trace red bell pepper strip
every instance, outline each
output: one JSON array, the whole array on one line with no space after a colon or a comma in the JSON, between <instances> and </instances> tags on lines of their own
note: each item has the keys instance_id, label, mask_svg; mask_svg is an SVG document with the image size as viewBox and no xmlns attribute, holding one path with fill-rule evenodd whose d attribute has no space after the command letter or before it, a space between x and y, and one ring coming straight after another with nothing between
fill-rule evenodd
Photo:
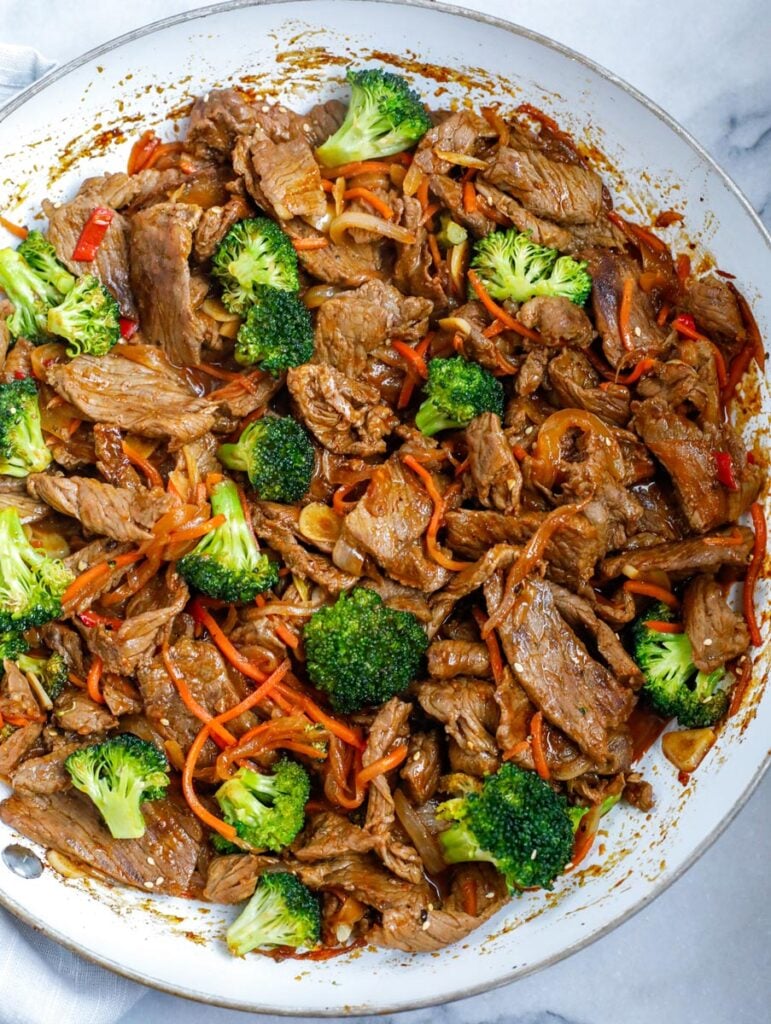
<instances>
[{"instance_id":1,"label":"red bell pepper strip","mask_svg":"<svg viewBox=\"0 0 771 1024\"><path fill-rule=\"evenodd\" d=\"M139 324L134 320L125 317L121 317L119 322L121 336L124 340L128 340L139 330Z\"/></svg>"},{"instance_id":2,"label":"red bell pepper strip","mask_svg":"<svg viewBox=\"0 0 771 1024\"><path fill-rule=\"evenodd\" d=\"M716 451L712 453L716 464L718 481L727 489L731 491L738 491L739 489L735 476L733 460L729 452Z\"/></svg>"},{"instance_id":3,"label":"red bell pepper strip","mask_svg":"<svg viewBox=\"0 0 771 1024\"><path fill-rule=\"evenodd\" d=\"M72 255L72 259L79 262L90 262L94 260L98 249L102 242L109 226L114 216L114 210L104 207L98 207L94 209L83 228Z\"/></svg>"}]
</instances>

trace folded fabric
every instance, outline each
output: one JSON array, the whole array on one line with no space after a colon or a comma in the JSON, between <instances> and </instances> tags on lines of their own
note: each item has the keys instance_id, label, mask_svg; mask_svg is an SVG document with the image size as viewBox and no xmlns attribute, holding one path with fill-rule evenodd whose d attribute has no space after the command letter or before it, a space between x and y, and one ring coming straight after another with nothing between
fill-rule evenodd
<instances>
[{"instance_id":1,"label":"folded fabric","mask_svg":"<svg viewBox=\"0 0 771 1024\"><path fill-rule=\"evenodd\" d=\"M46 58L33 48L20 46L0 44L0 106L6 102L22 90L44 75L55 66L55 62Z\"/></svg>"}]
</instances>

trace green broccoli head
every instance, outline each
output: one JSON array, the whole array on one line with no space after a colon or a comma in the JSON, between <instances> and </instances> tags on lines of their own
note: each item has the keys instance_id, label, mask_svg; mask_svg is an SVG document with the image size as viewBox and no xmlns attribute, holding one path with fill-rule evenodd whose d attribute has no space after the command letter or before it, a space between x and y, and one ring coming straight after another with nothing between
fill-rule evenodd
<instances>
[{"instance_id":1,"label":"green broccoli head","mask_svg":"<svg viewBox=\"0 0 771 1024\"><path fill-rule=\"evenodd\" d=\"M440 229L437 233L437 242L444 250L461 244L467 240L468 234L466 228L456 222L449 213L440 214Z\"/></svg>"},{"instance_id":2,"label":"green broccoli head","mask_svg":"<svg viewBox=\"0 0 771 1024\"><path fill-rule=\"evenodd\" d=\"M477 363L468 361L460 357L432 359L428 365L429 376L425 386L426 397L415 416L415 424L422 433L431 436L445 429L459 429L466 426L476 417L484 412L492 412L502 417L504 408L504 392L500 381Z\"/></svg>"},{"instance_id":3,"label":"green broccoli head","mask_svg":"<svg viewBox=\"0 0 771 1024\"><path fill-rule=\"evenodd\" d=\"M249 366L255 365L276 377L286 369L308 362L313 353L313 329L310 313L295 293L261 285L254 288L255 302L249 309L245 321L238 331L234 355L239 364Z\"/></svg>"},{"instance_id":4,"label":"green broccoli head","mask_svg":"<svg viewBox=\"0 0 771 1024\"><path fill-rule=\"evenodd\" d=\"M382 158L405 150L416 144L431 127L431 121L419 97L401 76L379 69L356 71L348 69L347 80L351 88L350 102L343 124L316 152L318 159L328 167L375 158Z\"/></svg>"},{"instance_id":5,"label":"green broccoli head","mask_svg":"<svg viewBox=\"0 0 771 1024\"><path fill-rule=\"evenodd\" d=\"M262 774L246 767L241 768L217 790L215 796L226 821L234 827L238 836L255 849L279 851L291 843L304 825L305 809L310 790L310 782L307 772L297 763L284 759L275 764L272 775Z\"/></svg>"},{"instance_id":6,"label":"green broccoli head","mask_svg":"<svg viewBox=\"0 0 771 1024\"><path fill-rule=\"evenodd\" d=\"M321 926L321 916L319 900L293 875L285 872L274 872L261 875L254 894L239 916L228 929L226 938L229 950L237 956L242 956L254 949L281 946L314 948L319 942Z\"/></svg>"},{"instance_id":7,"label":"green broccoli head","mask_svg":"<svg viewBox=\"0 0 771 1024\"><path fill-rule=\"evenodd\" d=\"M15 339L22 337L34 343L42 342L48 338L47 315L49 310L63 299L62 294L34 270L17 250L7 248L0 250L0 287L14 306L14 311L6 321L11 336Z\"/></svg>"},{"instance_id":8,"label":"green broccoli head","mask_svg":"<svg viewBox=\"0 0 771 1024\"><path fill-rule=\"evenodd\" d=\"M74 577L61 560L49 557L31 546L25 534L16 508L6 508L0 512L0 631L22 631L59 617L62 610L61 597Z\"/></svg>"},{"instance_id":9,"label":"green broccoli head","mask_svg":"<svg viewBox=\"0 0 771 1024\"><path fill-rule=\"evenodd\" d=\"M251 305L258 301L258 289L263 286L294 293L299 290L298 259L290 238L275 222L267 218L253 218L240 221L231 227L220 244L212 260L212 272L223 288L222 301L228 310L245 316Z\"/></svg>"},{"instance_id":10,"label":"green broccoli head","mask_svg":"<svg viewBox=\"0 0 771 1024\"><path fill-rule=\"evenodd\" d=\"M307 673L314 684L328 693L332 705L337 711L349 713L370 705L379 705L401 692L416 678L428 641L425 633L414 614L388 608L373 590L355 588L347 594L341 594L334 605L322 608L312 616L304 629Z\"/></svg>"},{"instance_id":11,"label":"green broccoli head","mask_svg":"<svg viewBox=\"0 0 771 1024\"><path fill-rule=\"evenodd\" d=\"M47 657L43 656L34 656L21 652L19 656L15 659L19 668L24 672L34 675L45 691L51 701L55 700L63 689L69 675L69 665L67 659L59 653L54 653Z\"/></svg>"},{"instance_id":12,"label":"green broccoli head","mask_svg":"<svg viewBox=\"0 0 771 1024\"><path fill-rule=\"evenodd\" d=\"M92 274L80 278L61 303L48 311L47 324L48 331L69 341L66 351L71 358L83 353L99 357L109 352L120 339L120 312L118 304L110 292Z\"/></svg>"},{"instance_id":13,"label":"green broccoli head","mask_svg":"<svg viewBox=\"0 0 771 1024\"><path fill-rule=\"evenodd\" d=\"M710 673L700 672L694 664L691 643L686 633L671 634L655 630L645 624L649 621L674 621L671 609L662 603L656 603L636 619L632 627L632 638L634 658L646 679L642 691L653 710L667 718L675 718L688 729L713 726L727 711L730 700L728 691L732 681L730 674L722 667Z\"/></svg>"},{"instance_id":14,"label":"green broccoli head","mask_svg":"<svg viewBox=\"0 0 771 1024\"><path fill-rule=\"evenodd\" d=\"M582 820L591 808L586 806L572 805L567 808L574 834L577 832ZM604 817L621 799L621 794L619 793L605 798L600 805L599 813L600 817Z\"/></svg>"},{"instance_id":15,"label":"green broccoli head","mask_svg":"<svg viewBox=\"0 0 771 1024\"><path fill-rule=\"evenodd\" d=\"M19 246L17 251L37 275L59 296L57 302L67 294L76 283L76 277L68 271L58 259L54 248L41 232L33 229Z\"/></svg>"},{"instance_id":16,"label":"green broccoli head","mask_svg":"<svg viewBox=\"0 0 771 1024\"><path fill-rule=\"evenodd\" d=\"M453 823L438 836L445 860L449 864L470 861L486 861L496 865L512 891L535 887L550 889L555 878L563 872L572 855L574 832L566 801L535 773L520 768L511 763L505 763L498 772L485 778L481 792L451 799L437 807L437 818Z\"/></svg>"},{"instance_id":17,"label":"green broccoli head","mask_svg":"<svg viewBox=\"0 0 771 1024\"><path fill-rule=\"evenodd\" d=\"M128 732L111 737L98 744L76 750L66 758L64 764L74 786L92 799L114 839L138 839L145 834L146 827L141 808L143 802L164 798L169 782L169 769L166 757L155 745Z\"/></svg>"},{"instance_id":18,"label":"green broccoli head","mask_svg":"<svg viewBox=\"0 0 771 1024\"><path fill-rule=\"evenodd\" d=\"M11 630L0 633L0 665L5 659L15 661L28 650L29 645L25 639L23 633Z\"/></svg>"},{"instance_id":19,"label":"green broccoli head","mask_svg":"<svg viewBox=\"0 0 771 1024\"><path fill-rule=\"evenodd\" d=\"M23 379L0 384L0 474L16 477L24 477L31 473L43 472L50 464L53 458L43 439L37 386L31 376Z\"/></svg>"},{"instance_id":20,"label":"green broccoli head","mask_svg":"<svg viewBox=\"0 0 771 1024\"><path fill-rule=\"evenodd\" d=\"M507 299L521 303L536 296L561 296L580 306L586 302L592 287L592 281L585 261L578 261L568 256L560 256L557 250L536 244L528 234L511 230L493 232L475 242L471 266L477 273L489 294L500 302ZM470 291L469 298L477 298L474 292Z\"/></svg>"},{"instance_id":21,"label":"green broccoli head","mask_svg":"<svg viewBox=\"0 0 771 1024\"><path fill-rule=\"evenodd\" d=\"M179 561L177 569L188 584L210 597L228 602L246 603L252 601L256 595L274 586L278 580L278 567L261 553L244 514L237 488L233 481L226 479L215 485L211 495L212 516L225 515L225 522L203 537L197 546Z\"/></svg>"},{"instance_id":22,"label":"green broccoli head","mask_svg":"<svg viewBox=\"0 0 771 1024\"><path fill-rule=\"evenodd\" d=\"M299 500L308 492L314 467L314 450L307 433L293 417L266 416L247 425L237 442L220 446L217 453L218 459L227 468L246 472L251 484L262 500L289 503Z\"/></svg>"}]
</instances>

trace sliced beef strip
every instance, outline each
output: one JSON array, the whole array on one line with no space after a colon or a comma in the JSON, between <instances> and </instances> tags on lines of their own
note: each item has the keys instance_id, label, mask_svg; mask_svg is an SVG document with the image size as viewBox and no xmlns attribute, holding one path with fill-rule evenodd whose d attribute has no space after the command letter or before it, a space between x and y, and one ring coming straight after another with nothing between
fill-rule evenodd
<instances>
[{"instance_id":1,"label":"sliced beef strip","mask_svg":"<svg viewBox=\"0 0 771 1024\"><path fill-rule=\"evenodd\" d=\"M186 147L199 157L228 159L239 135L249 133L259 124L257 107L245 94L234 88L210 91L196 100L192 110L186 140Z\"/></svg>"},{"instance_id":2,"label":"sliced beef strip","mask_svg":"<svg viewBox=\"0 0 771 1024\"><path fill-rule=\"evenodd\" d=\"M283 387L286 379L284 373L275 379L272 375L256 370L251 375L240 378L247 386L242 383L227 385L216 393L216 398L210 398L211 405L216 402L217 415L212 428L217 434L230 433L236 429L241 419L258 409L267 405L271 400Z\"/></svg>"},{"instance_id":3,"label":"sliced beef strip","mask_svg":"<svg viewBox=\"0 0 771 1024\"><path fill-rule=\"evenodd\" d=\"M608 249L589 249L585 253L593 283L591 298L595 323L602 342L603 351L609 363L615 368L634 362L642 355L654 356L663 352L668 345L667 332L656 324L655 312L650 299L640 287L638 279L641 267L628 256L618 254ZM627 280L633 281L626 339L633 345L631 351L626 348L622 339L619 324L619 313L624 286Z\"/></svg>"},{"instance_id":4,"label":"sliced beef strip","mask_svg":"<svg viewBox=\"0 0 771 1024\"><path fill-rule=\"evenodd\" d=\"M128 714L139 714L143 709L141 696L135 686L128 679L114 673L107 673L103 679L101 688L105 703L111 713L117 717Z\"/></svg>"},{"instance_id":5,"label":"sliced beef strip","mask_svg":"<svg viewBox=\"0 0 771 1024\"><path fill-rule=\"evenodd\" d=\"M302 132L281 141L273 141L260 127L250 137L242 136L236 144L233 154L234 169L243 175L247 189L259 207L268 211L280 221L287 222L299 217L318 230L324 221L327 211L326 197L322 187L320 170L306 137Z\"/></svg>"},{"instance_id":6,"label":"sliced beef strip","mask_svg":"<svg viewBox=\"0 0 771 1024\"><path fill-rule=\"evenodd\" d=\"M357 244L346 239L340 244L331 243L320 249L299 251L298 258L301 266L306 273L319 281L343 288L354 288L383 275L386 256L382 238ZM283 226L293 239L323 236L297 217Z\"/></svg>"},{"instance_id":7,"label":"sliced beef strip","mask_svg":"<svg viewBox=\"0 0 771 1024\"><path fill-rule=\"evenodd\" d=\"M343 122L347 111L347 105L340 100L333 99L328 101L314 105L309 111L305 118L310 130L307 134L310 144L314 147L318 148L332 135L336 132Z\"/></svg>"},{"instance_id":8,"label":"sliced beef strip","mask_svg":"<svg viewBox=\"0 0 771 1024\"><path fill-rule=\"evenodd\" d=\"M337 594L354 586L358 581L358 577L337 568L323 555L310 552L300 544L289 527L277 520L269 518L263 505L254 509L252 519L256 535L281 556L282 560L288 568L324 587L332 594Z\"/></svg>"},{"instance_id":9,"label":"sliced beef strip","mask_svg":"<svg viewBox=\"0 0 771 1024\"><path fill-rule=\"evenodd\" d=\"M32 376L32 363L31 359L35 346L25 338L19 338L15 343L5 359L0 376L1 383L7 383L22 376Z\"/></svg>"},{"instance_id":10,"label":"sliced beef strip","mask_svg":"<svg viewBox=\"0 0 771 1024\"><path fill-rule=\"evenodd\" d=\"M629 541L632 548L650 547L656 544L682 539L688 532L687 523L674 498L655 480L650 480L631 487L630 490L642 507L643 512L638 524L638 531Z\"/></svg>"},{"instance_id":11,"label":"sliced beef strip","mask_svg":"<svg viewBox=\"0 0 771 1024\"><path fill-rule=\"evenodd\" d=\"M428 631L430 638L440 628L458 601L482 587L489 578L500 569L509 567L518 556L520 550L504 543L488 548L480 558L466 568L454 574L449 583L431 599L432 616Z\"/></svg>"},{"instance_id":12,"label":"sliced beef strip","mask_svg":"<svg viewBox=\"0 0 771 1024\"><path fill-rule=\"evenodd\" d=\"M341 814L326 811L311 815L304 829L292 844L291 852L298 861L312 863L343 857L348 853L365 854L372 850L375 842L374 836Z\"/></svg>"},{"instance_id":13,"label":"sliced beef strip","mask_svg":"<svg viewBox=\"0 0 771 1024\"><path fill-rule=\"evenodd\" d=\"M102 705L95 702L83 691L67 687L54 703L54 716L59 726L64 730L84 736L94 733L103 733L115 728L118 724L118 719L114 716Z\"/></svg>"},{"instance_id":14,"label":"sliced beef strip","mask_svg":"<svg viewBox=\"0 0 771 1024\"><path fill-rule=\"evenodd\" d=\"M433 640L428 649L427 656L427 664L429 675L437 679L448 679L461 675L465 676L490 677L490 664L488 651L486 643L455 639Z\"/></svg>"},{"instance_id":15,"label":"sliced beef strip","mask_svg":"<svg viewBox=\"0 0 771 1024\"><path fill-rule=\"evenodd\" d=\"M14 794L0 805L0 819L26 837L105 874L119 882L149 891L174 895L188 895L205 839L201 825L179 796L171 796L161 800L145 802L142 809L147 829L142 839L114 840L92 801L82 793L71 791L48 795Z\"/></svg>"},{"instance_id":16,"label":"sliced beef strip","mask_svg":"<svg viewBox=\"0 0 771 1024\"><path fill-rule=\"evenodd\" d=\"M655 801L652 785L648 782L639 777L633 778L627 777L622 795L624 800L632 806L646 813L653 809Z\"/></svg>"},{"instance_id":17,"label":"sliced beef strip","mask_svg":"<svg viewBox=\"0 0 771 1024\"><path fill-rule=\"evenodd\" d=\"M81 522L86 532L109 537L120 542L140 542L150 539L155 522L173 506L175 500L160 488L137 490L115 487L92 478L55 476L46 474L32 474L26 479L30 496L44 501L59 512L77 519Z\"/></svg>"},{"instance_id":18,"label":"sliced beef strip","mask_svg":"<svg viewBox=\"0 0 771 1024\"><path fill-rule=\"evenodd\" d=\"M387 577L378 575L374 569L370 567L368 577L362 578L361 585L367 589L371 589L377 592L386 605L397 610L407 611L414 615L420 622L428 622L432 616L426 595L419 589L405 586Z\"/></svg>"},{"instance_id":19,"label":"sliced beef strip","mask_svg":"<svg viewBox=\"0 0 771 1024\"><path fill-rule=\"evenodd\" d=\"M630 414L630 393L628 388L608 381L601 389L599 376L587 358L580 352L568 349L551 359L548 366L548 381L562 407L584 409L610 424L622 426L629 422Z\"/></svg>"},{"instance_id":20,"label":"sliced beef strip","mask_svg":"<svg viewBox=\"0 0 771 1024\"><path fill-rule=\"evenodd\" d=\"M93 425L93 434L97 468L102 477L110 484L116 487L139 491L142 485L138 474L123 451L121 432L118 428L98 423Z\"/></svg>"},{"instance_id":21,"label":"sliced beef strip","mask_svg":"<svg viewBox=\"0 0 771 1024\"><path fill-rule=\"evenodd\" d=\"M447 544L455 552L465 558L477 559L482 557L488 549L496 545L521 545L526 543L539 526L543 518L543 513L528 512L515 515L508 515L494 511L461 508L447 511L445 518Z\"/></svg>"},{"instance_id":22,"label":"sliced beef strip","mask_svg":"<svg viewBox=\"0 0 771 1024\"><path fill-rule=\"evenodd\" d=\"M15 662L8 660L3 660L2 665L4 674L0 686L0 713L5 716L18 716L34 720L40 717L40 707L25 673L21 671Z\"/></svg>"},{"instance_id":23,"label":"sliced beef strip","mask_svg":"<svg viewBox=\"0 0 771 1024\"><path fill-rule=\"evenodd\" d=\"M434 266L428 242L428 230L422 222L423 212L420 202L415 197L404 197L403 202L402 225L414 236L415 241L409 244L397 243L397 255L393 269L393 282L403 293L422 297L432 302L434 307L434 315L447 310L450 304L446 282Z\"/></svg>"},{"instance_id":24,"label":"sliced beef strip","mask_svg":"<svg viewBox=\"0 0 771 1024\"><path fill-rule=\"evenodd\" d=\"M609 671L591 658L584 645L560 615L548 583L530 580L523 584L511 615L497 628L507 660L515 676L537 708L543 711L545 717L579 745L596 764L603 765L609 760L609 736L625 723L634 705L632 691L621 686Z\"/></svg>"},{"instance_id":25,"label":"sliced beef strip","mask_svg":"<svg viewBox=\"0 0 771 1024\"><path fill-rule=\"evenodd\" d=\"M40 521L50 515L51 510L45 502L39 501L27 495L26 490L26 479L4 478L0 480L0 511L10 508L15 508L22 523L26 524Z\"/></svg>"},{"instance_id":26,"label":"sliced beef strip","mask_svg":"<svg viewBox=\"0 0 771 1024\"><path fill-rule=\"evenodd\" d=\"M709 342L689 342L677 353L677 357L657 363L652 372L645 375L639 382L636 390L637 396L643 399L657 397L673 408L688 407L688 412L695 411L701 424L708 423L718 424L722 419L723 414L714 356Z\"/></svg>"},{"instance_id":27,"label":"sliced beef strip","mask_svg":"<svg viewBox=\"0 0 771 1024\"><path fill-rule=\"evenodd\" d=\"M466 427L465 434L468 449L469 469L479 502L486 508L492 508L502 512L513 512L519 505L522 486L522 474L501 426L500 418L496 414L487 412L478 416Z\"/></svg>"},{"instance_id":28,"label":"sliced beef strip","mask_svg":"<svg viewBox=\"0 0 771 1024\"><path fill-rule=\"evenodd\" d=\"M175 448L208 432L215 422L216 410L212 403L195 396L175 373L156 370L123 358L116 353L100 357L80 356L65 364L52 364L46 371L47 382L77 409L82 418L95 422L104 423L146 437L169 439Z\"/></svg>"},{"instance_id":29,"label":"sliced beef strip","mask_svg":"<svg viewBox=\"0 0 771 1024\"><path fill-rule=\"evenodd\" d=\"M694 663L699 670L706 672L714 671L748 650L750 642L749 633L743 616L736 613L727 602L721 587L711 575L699 575L688 585L683 596L683 619L685 631L692 645Z\"/></svg>"},{"instance_id":30,"label":"sliced beef strip","mask_svg":"<svg viewBox=\"0 0 771 1024\"><path fill-rule=\"evenodd\" d=\"M20 763L35 746L40 738L43 728L43 722L35 722L13 730L0 744L0 778L8 779ZM0 818L2 815L0 803Z\"/></svg>"},{"instance_id":31,"label":"sliced beef strip","mask_svg":"<svg viewBox=\"0 0 771 1024\"><path fill-rule=\"evenodd\" d=\"M304 423L327 449L337 454L369 456L386 451L386 438L399 422L389 406L383 403L377 389L347 376L327 364L305 364L289 371L287 375L287 387L299 410Z\"/></svg>"},{"instance_id":32,"label":"sliced beef strip","mask_svg":"<svg viewBox=\"0 0 771 1024\"><path fill-rule=\"evenodd\" d=\"M511 195L537 216L563 224L583 224L595 221L602 210L602 181L594 171L580 164L557 163L535 149L519 149L508 146L500 146L484 175L487 180Z\"/></svg>"},{"instance_id":33,"label":"sliced beef strip","mask_svg":"<svg viewBox=\"0 0 771 1024\"><path fill-rule=\"evenodd\" d=\"M483 775L496 771L500 763L498 749L494 739L499 720L499 713L495 698L495 687L489 682L471 678L457 678L450 680L422 682L415 689L417 699L425 712L444 725L447 733L469 757L471 769L470 774Z\"/></svg>"},{"instance_id":34,"label":"sliced beef strip","mask_svg":"<svg viewBox=\"0 0 771 1024\"><path fill-rule=\"evenodd\" d=\"M64 762L69 755L84 744L77 742L63 742L48 754L24 760L12 774L12 782L14 790L20 793L32 793L42 795L48 795L71 788L71 779L64 766Z\"/></svg>"},{"instance_id":35,"label":"sliced beef strip","mask_svg":"<svg viewBox=\"0 0 771 1024\"><path fill-rule=\"evenodd\" d=\"M486 215L481 204L477 204L477 209L467 211L463 199L463 189L461 183L443 174L432 174L429 179L429 190L432 196L450 212L453 220L467 228L476 237L483 237L495 229L496 225L495 221Z\"/></svg>"},{"instance_id":36,"label":"sliced beef strip","mask_svg":"<svg viewBox=\"0 0 771 1024\"><path fill-rule=\"evenodd\" d=\"M753 544L753 532L745 526L738 527L714 532L704 537L694 537L632 550L604 559L599 566L599 579L601 583L618 578L628 566L642 575L658 570L671 574L676 581L700 573L716 573L723 565L745 569ZM719 538L725 538L726 544L719 543Z\"/></svg>"},{"instance_id":37,"label":"sliced beef strip","mask_svg":"<svg viewBox=\"0 0 771 1024\"><path fill-rule=\"evenodd\" d=\"M329 859L312 862L288 862L288 866L305 885L315 890L341 890L383 913L402 905L411 906L418 916L431 900L431 891L425 880L416 885L392 874L372 855L347 850Z\"/></svg>"},{"instance_id":38,"label":"sliced beef strip","mask_svg":"<svg viewBox=\"0 0 771 1024\"><path fill-rule=\"evenodd\" d=\"M235 223L250 216L252 208L243 196L235 194L222 206L213 206L204 211L195 230L193 245L194 257L200 262L210 259L229 230Z\"/></svg>"},{"instance_id":39,"label":"sliced beef strip","mask_svg":"<svg viewBox=\"0 0 771 1024\"><path fill-rule=\"evenodd\" d=\"M559 225L537 217L519 202L487 181L484 174L474 179L477 192L487 200L488 204L507 217L519 232L529 232L533 241L538 244L564 251L571 249L573 245L573 234Z\"/></svg>"},{"instance_id":40,"label":"sliced beef strip","mask_svg":"<svg viewBox=\"0 0 771 1024\"><path fill-rule=\"evenodd\" d=\"M568 344L583 349L590 345L595 335L591 322L582 308L565 298L558 296L537 296L526 301L517 312L517 319L525 326L538 331L544 345L561 347Z\"/></svg>"},{"instance_id":41,"label":"sliced beef strip","mask_svg":"<svg viewBox=\"0 0 771 1024\"><path fill-rule=\"evenodd\" d=\"M461 110L448 115L426 133L418 144L414 156L414 161L417 167L426 174L448 174L453 165L437 156L435 150L474 155L479 144L494 137L495 133L484 119L474 112L467 110Z\"/></svg>"},{"instance_id":42,"label":"sliced beef strip","mask_svg":"<svg viewBox=\"0 0 771 1024\"><path fill-rule=\"evenodd\" d=\"M373 849L389 870L399 877L418 885L423 879L423 867L421 859L414 847L400 839L394 828L396 820L395 807L388 775L381 773L370 781L364 830L372 836L374 841ZM407 742L409 737L408 719L413 706L394 697L379 709L370 727L366 747L362 755L362 764L364 768L383 758L396 747Z\"/></svg>"},{"instance_id":43,"label":"sliced beef strip","mask_svg":"<svg viewBox=\"0 0 771 1024\"><path fill-rule=\"evenodd\" d=\"M74 630L60 622L50 622L39 628L38 633L41 641L51 652L61 654L66 660L72 672L82 678L84 674L84 664L82 644L79 636Z\"/></svg>"},{"instance_id":44,"label":"sliced beef strip","mask_svg":"<svg viewBox=\"0 0 771 1024\"><path fill-rule=\"evenodd\" d=\"M400 771L403 789L411 803L420 807L434 795L438 787L442 764L442 749L438 730L414 732L410 738L407 757Z\"/></svg>"},{"instance_id":45,"label":"sliced beef strip","mask_svg":"<svg viewBox=\"0 0 771 1024\"><path fill-rule=\"evenodd\" d=\"M392 457L378 469L365 494L346 517L341 537L355 549L369 556L391 576L402 584L430 593L442 587L449 578L449 572L427 557L423 549L422 539L431 517L433 504L413 473L406 469L398 458Z\"/></svg>"},{"instance_id":46,"label":"sliced beef strip","mask_svg":"<svg viewBox=\"0 0 771 1024\"><path fill-rule=\"evenodd\" d=\"M371 281L350 292L333 297L322 304L318 312L315 329L315 353L314 360L334 367L353 379L357 379L366 368L368 355L393 336L412 342L422 337L426 332L432 305L427 299L403 295L391 285L378 281Z\"/></svg>"},{"instance_id":47,"label":"sliced beef strip","mask_svg":"<svg viewBox=\"0 0 771 1024\"><path fill-rule=\"evenodd\" d=\"M736 521L756 498L761 487L763 475L761 467L747 463L744 444L729 424L705 424L703 429L672 408L664 398L653 398L634 405L634 428L650 450L670 475L682 509L692 530L703 533L730 521ZM738 490L730 490L718 480L716 452L728 453L732 460Z\"/></svg>"},{"instance_id":48,"label":"sliced beef strip","mask_svg":"<svg viewBox=\"0 0 771 1024\"><path fill-rule=\"evenodd\" d=\"M694 317L698 328L711 338L725 345L731 350L739 345L745 340L746 332L740 308L734 293L725 281L714 275L709 275L700 279L692 280L687 284L681 305Z\"/></svg>"},{"instance_id":49,"label":"sliced beef strip","mask_svg":"<svg viewBox=\"0 0 771 1024\"><path fill-rule=\"evenodd\" d=\"M496 684L494 696L500 712L499 722L495 736L498 747L504 753L526 740L529 734L529 724L534 712L533 706L524 689L515 678L510 668L505 666L500 681Z\"/></svg>"},{"instance_id":50,"label":"sliced beef strip","mask_svg":"<svg viewBox=\"0 0 771 1024\"><path fill-rule=\"evenodd\" d=\"M279 864L276 859L249 853L242 854L230 854L213 858L208 865L205 887L202 894L204 899L214 903L225 904L237 904L249 899L253 895L258 879L265 869Z\"/></svg>"},{"instance_id":51,"label":"sliced beef strip","mask_svg":"<svg viewBox=\"0 0 771 1024\"><path fill-rule=\"evenodd\" d=\"M131 221L131 283L144 336L150 341L161 345L169 359L177 365L195 365L201 362L201 346L217 337L217 324L194 306L194 292L188 260L192 250L193 236L203 213L197 206L179 203L159 203L135 214Z\"/></svg>"}]
</instances>

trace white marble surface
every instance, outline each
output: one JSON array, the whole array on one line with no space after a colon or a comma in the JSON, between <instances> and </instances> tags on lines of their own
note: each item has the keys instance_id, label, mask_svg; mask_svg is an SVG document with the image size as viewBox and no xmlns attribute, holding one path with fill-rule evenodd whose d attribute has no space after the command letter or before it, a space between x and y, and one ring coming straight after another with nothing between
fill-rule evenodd
<instances>
[{"instance_id":1,"label":"white marble surface","mask_svg":"<svg viewBox=\"0 0 771 1024\"><path fill-rule=\"evenodd\" d=\"M449 1006L384 1018L399 1024L494 1024L726 1024L764 1024L771 1015L771 884L768 867L771 833L771 778L767 778L734 823L697 865L648 908L607 937L561 964L493 993ZM468 0L465 5L515 21L575 48L630 81L684 124L730 173L771 226L771 65L768 59L771 13L768 0L736 0L732 3L698 0ZM183 0L0 0L0 42L33 44L47 56L63 62L116 35L153 20L202 5ZM195 1005L149 991L116 1024L239 1024L247 1015Z\"/></svg>"}]
</instances>

